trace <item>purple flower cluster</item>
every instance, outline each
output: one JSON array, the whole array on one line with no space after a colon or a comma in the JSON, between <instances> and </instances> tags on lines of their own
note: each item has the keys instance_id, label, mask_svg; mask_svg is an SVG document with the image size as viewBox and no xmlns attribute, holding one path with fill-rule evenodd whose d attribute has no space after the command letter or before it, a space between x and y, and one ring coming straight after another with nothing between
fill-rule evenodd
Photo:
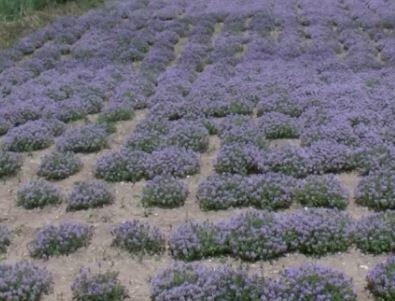
<instances>
[{"instance_id":1,"label":"purple flower cluster","mask_svg":"<svg viewBox=\"0 0 395 301\"><path fill-rule=\"evenodd\" d=\"M236 269L223 264L217 267L209 267L200 263L185 263L175 262L158 272L151 281L150 298L155 301L174 300L216 300L222 300L226 301L239 300L279 301L286 300L292 301L309 300L333 300L356 301L357 297L351 279L339 272L322 266L309 264L283 270L280 275L280 279L266 279L257 274L251 275L243 268Z\"/></svg>"},{"instance_id":2,"label":"purple flower cluster","mask_svg":"<svg viewBox=\"0 0 395 301\"><path fill-rule=\"evenodd\" d=\"M293 191L293 196L296 201L305 206L312 207L325 207L332 208L345 209L347 205L348 201L348 196L347 192L340 182L334 175L328 175L318 176L313 175L309 176L304 179L299 181L297 188Z\"/></svg>"},{"instance_id":3,"label":"purple flower cluster","mask_svg":"<svg viewBox=\"0 0 395 301\"><path fill-rule=\"evenodd\" d=\"M74 252L80 248L86 247L89 243L93 234L93 229L89 226L81 223L71 222L61 222L58 226L50 225L44 227L38 231L34 240L29 243L28 247L31 257L46 258L53 256L67 255Z\"/></svg>"},{"instance_id":4,"label":"purple flower cluster","mask_svg":"<svg viewBox=\"0 0 395 301\"><path fill-rule=\"evenodd\" d=\"M359 249L366 253L380 254L386 252L391 252L395 250L395 213L392 211L388 211L384 212L371 214L358 220L355 224L352 231L353 241Z\"/></svg>"},{"instance_id":5,"label":"purple flower cluster","mask_svg":"<svg viewBox=\"0 0 395 301\"><path fill-rule=\"evenodd\" d=\"M20 156L14 153L1 150L0 151L0 178L7 176L10 176L14 174L20 169L22 165L22 161Z\"/></svg>"},{"instance_id":6,"label":"purple flower cluster","mask_svg":"<svg viewBox=\"0 0 395 301\"><path fill-rule=\"evenodd\" d=\"M359 182L355 192L356 202L364 206L378 210L395 209L395 169L393 170L386 170L372 173L365 177Z\"/></svg>"},{"instance_id":7,"label":"purple flower cluster","mask_svg":"<svg viewBox=\"0 0 395 301\"><path fill-rule=\"evenodd\" d=\"M336 210L324 209L312 209L307 211L297 211L293 213L275 213L254 210L235 215L228 219L215 224L208 222L197 222L189 221L179 226L171 233L169 241L170 252L173 257L186 260L194 260L211 256L219 256L229 254L247 261L264 260L269 260L294 251L310 255L324 255L335 252L347 250L352 243L351 234L352 222L348 216Z\"/></svg>"},{"instance_id":8,"label":"purple flower cluster","mask_svg":"<svg viewBox=\"0 0 395 301\"><path fill-rule=\"evenodd\" d=\"M50 293L52 286L52 275L44 268L39 267L29 262L22 261L14 264L10 264L4 263L0 264L0 299L5 300L35 301L40 300L42 296Z\"/></svg>"},{"instance_id":9,"label":"purple flower cluster","mask_svg":"<svg viewBox=\"0 0 395 301\"><path fill-rule=\"evenodd\" d=\"M100 301L104 300L113 301L122 301L126 298L127 294L126 288L121 283L118 278L118 273L110 271L102 272L93 272L89 269L81 269L79 273L75 278L72 283L71 288L73 296L73 300L80 301Z\"/></svg>"},{"instance_id":10,"label":"purple flower cluster","mask_svg":"<svg viewBox=\"0 0 395 301\"><path fill-rule=\"evenodd\" d=\"M156 176L151 180L147 182L142 191L142 196L141 201L144 206L156 206L166 208L171 208L178 207L183 205L188 195L188 190L185 184L181 181L173 177L165 176Z\"/></svg>"},{"instance_id":11,"label":"purple flower cluster","mask_svg":"<svg viewBox=\"0 0 395 301\"><path fill-rule=\"evenodd\" d=\"M62 196L60 191L57 187L50 183L42 179L28 181L20 187L17 192L17 205L26 208L24 209L42 208L48 205L52 205L60 203L62 200Z\"/></svg>"},{"instance_id":12,"label":"purple flower cluster","mask_svg":"<svg viewBox=\"0 0 395 301\"><path fill-rule=\"evenodd\" d=\"M298 138L299 134L299 127L297 119L281 113L275 112L270 112L272 113L267 113L257 119L257 125L261 131L263 131L267 139L293 138Z\"/></svg>"},{"instance_id":13,"label":"purple flower cluster","mask_svg":"<svg viewBox=\"0 0 395 301\"><path fill-rule=\"evenodd\" d=\"M249 276L246 270L240 269L237 270L227 266L221 266L217 268L208 267L202 264L188 263L188 264L176 262L170 266L160 271L151 281L151 299L154 301L177 300L210 300L208 299L229 301L234 300L259 300L262 293L261 288L265 286L263 279L258 279L263 282L260 286L257 277Z\"/></svg>"},{"instance_id":14,"label":"purple flower cluster","mask_svg":"<svg viewBox=\"0 0 395 301\"><path fill-rule=\"evenodd\" d=\"M262 175L243 176L236 174L223 174L219 175L215 174L211 176L199 185L196 196L201 208L205 210L211 210L226 209L230 207L244 207L253 206L262 209L275 209L288 208L291 204L293 196L293 190L296 185L296 181L292 178L281 174L271 173L267 173Z\"/></svg>"},{"instance_id":15,"label":"purple flower cluster","mask_svg":"<svg viewBox=\"0 0 395 301\"><path fill-rule=\"evenodd\" d=\"M395 277L395 257L391 256L384 262L378 264L370 270L366 278L368 283L367 286L370 291L377 300L389 301L395 299L395 285L394 281Z\"/></svg>"},{"instance_id":16,"label":"purple flower cluster","mask_svg":"<svg viewBox=\"0 0 395 301\"><path fill-rule=\"evenodd\" d=\"M3 225L0 225L0 253L2 253L6 252L7 247L9 246L11 242L10 235L11 234L7 226Z\"/></svg>"},{"instance_id":17,"label":"purple flower cluster","mask_svg":"<svg viewBox=\"0 0 395 301\"><path fill-rule=\"evenodd\" d=\"M37 175L45 178L48 180L61 180L66 178L76 173L81 170L83 165L81 160L72 152L58 152L56 151L44 156L41 160L38 170Z\"/></svg>"},{"instance_id":18,"label":"purple flower cluster","mask_svg":"<svg viewBox=\"0 0 395 301\"><path fill-rule=\"evenodd\" d=\"M137 255L142 254L159 254L164 252L165 248L165 240L164 236L157 227L151 225L147 223L138 221L137 219L132 221L126 221L119 224L114 227L112 231L112 234L114 238L113 243L114 246L121 248L127 251L131 254Z\"/></svg>"},{"instance_id":19,"label":"purple flower cluster","mask_svg":"<svg viewBox=\"0 0 395 301\"><path fill-rule=\"evenodd\" d=\"M108 135L106 128L100 125L94 124L90 124L85 126L77 128L67 130L59 139L56 143L57 149L63 152L80 152L85 153L96 152L106 147L107 143L106 139Z\"/></svg>"},{"instance_id":20,"label":"purple flower cluster","mask_svg":"<svg viewBox=\"0 0 395 301\"><path fill-rule=\"evenodd\" d=\"M113 195L106 183L96 180L90 180L92 181L75 182L73 186L67 200L67 210L73 211L74 210L83 210L91 208L102 207L109 204L113 203L114 199Z\"/></svg>"},{"instance_id":21,"label":"purple flower cluster","mask_svg":"<svg viewBox=\"0 0 395 301\"><path fill-rule=\"evenodd\" d=\"M352 280L341 273L328 268L310 264L306 264L299 267L286 269L281 272L281 277L279 281L279 288L277 288L279 292L279 300L295 301L304 300L334 300L355 301L357 300L357 296L352 284Z\"/></svg>"},{"instance_id":22,"label":"purple flower cluster","mask_svg":"<svg viewBox=\"0 0 395 301\"><path fill-rule=\"evenodd\" d=\"M35 121L29 121L24 124L14 128L8 131L3 140L3 144L4 148L11 151L22 152L26 152L38 150L43 149L49 147L53 143L54 139L54 134L53 132L46 122L39 120Z\"/></svg>"}]
</instances>

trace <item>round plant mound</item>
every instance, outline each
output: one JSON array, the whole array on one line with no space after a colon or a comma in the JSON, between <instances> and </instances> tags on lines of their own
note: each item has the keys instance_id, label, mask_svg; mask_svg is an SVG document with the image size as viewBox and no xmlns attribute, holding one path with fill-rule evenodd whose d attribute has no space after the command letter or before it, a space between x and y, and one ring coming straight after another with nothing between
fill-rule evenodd
<instances>
[{"instance_id":1,"label":"round plant mound","mask_svg":"<svg viewBox=\"0 0 395 301\"><path fill-rule=\"evenodd\" d=\"M318 176L312 175L300 181L298 186L294 192L294 199L304 206L313 207L325 207L332 208L345 209L347 205L348 201L348 195L346 191L339 181L337 180L335 176L331 175Z\"/></svg>"},{"instance_id":2,"label":"round plant mound","mask_svg":"<svg viewBox=\"0 0 395 301\"><path fill-rule=\"evenodd\" d=\"M72 283L71 287L73 298L73 300L80 301L102 301L106 300L111 301L122 301L126 299L127 295L126 288L122 284L118 278L118 273L110 271L104 272L95 273L88 269L81 269L79 273L75 278Z\"/></svg>"},{"instance_id":3,"label":"round plant mound","mask_svg":"<svg viewBox=\"0 0 395 301\"><path fill-rule=\"evenodd\" d=\"M3 145L6 150L18 152L27 152L44 149L50 146L53 142L54 137L53 133L44 122L39 120L35 121L30 121L24 124L14 128L8 131L3 140Z\"/></svg>"},{"instance_id":4,"label":"round plant mound","mask_svg":"<svg viewBox=\"0 0 395 301\"><path fill-rule=\"evenodd\" d=\"M395 300L395 257L391 256L384 262L378 264L370 270L366 278L367 280L367 286L370 291L374 297L378 300L387 301Z\"/></svg>"},{"instance_id":5,"label":"round plant mound","mask_svg":"<svg viewBox=\"0 0 395 301\"><path fill-rule=\"evenodd\" d=\"M257 122L260 129L264 132L267 139L282 139L299 138L299 128L297 119L281 113L275 112L264 114L264 115L258 118Z\"/></svg>"},{"instance_id":6,"label":"round plant mound","mask_svg":"<svg viewBox=\"0 0 395 301\"><path fill-rule=\"evenodd\" d=\"M369 175L363 178L358 184L355 195L356 197L356 202L361 205L366 206L370 208L378 210L395 209L395 170L388 170L386 171L376 172Z\"/></svg>"},{"instance_id":7,"label":"round plant mound","mask_svg":"<svg viewBox=\"0 0 395 301\"><path fill-rule=\"evenodd\" d=\"M81 223L69 222L62 222L59 226L51 225L46 226L39 230L34 240L28 246L31 257L42 258L47 258L51 256L58 256L71 254L80 248L88 246L89 243L93 234L93 229L89 226Z\"/></svg>"},{"instance_id":8,"label":"round plant mound","mask_svg":"<svg viewBox=\"0 0 395 301\"><path fill-rule=\"evenodd\" d=\"M67 210L71 211L78 210L82 210L91 208L102 207L110 204L114 202L114 197L106 183L101 181L95 180L91 180L93 181L75 182L67 200Z\"/></svg>"},{"instance_id":9,"label":"round plant mound","mask_svg":"<svg viewBox=\"0 0 395 301\"><path fill-rule=\"evenodd\" d=\"M236 270L227 266L222 266L217 268L207 267L205 265L197 263L184 263L176 262L158 273L151 281L151 300L155 301L178 300L221 300L225 301L240 300L260 300L261 288L257 284L257 280L253 277L249 276L247 272L242 269Z\"/></svg>"},{"instance_id":10,"label":"round plant mound","mask_svg":"<svg viewBox=\"0 0 395 301\"><path fill-rule=\"evenodd\" d=\"M38 171L37 175L43 177L49 180L61 180L66 178L78 172L82 169L82 162L74 153L70 152L55 152L44 156L41 161Z\"/></svg>"},{"instance_id":11,"label":"round plant mound","mask_svg":"<svg viewBox=\"0 0 395 301\"><path fill-rule=\"evenodd\" d=\"M295 249L304 254L322 256L331 253L343 251L347 250L351 243L351 228L352 224L350 218L344 213L334 209L326 209L316 208L318 209L300 210L292 214L288 219L290 235L290 248Z\"/></svg>"},{"instance_id":12,"label":"round plant mound","mask_svg":"<svg viewBox=\"0 0 395 301\"><path fill-rule=\"evenodd\" d=\"M352 232L353 236L353 240L357 247L364 252L367 253L379 254L387 252L393 252L395 249L395 212L391 211L371 214L358 220L355 224Z\"/></svg>"},{"instance_id":13,"label":"round plant mound","mask_svg":"<svg viewBox=\"0 0 395 301\"><path fill-rule=\"evenodd\" d=\"M16 174L19 169L20 171L20 169L22 165L22 161L19 155L14 153L1 150L0 151L0 178L13 175Z\"/></svg>"},{"instance_id":14,"label":"round plant mound","mask_svg":"<svg viewBox=\"0 0 395 301\"><path fill-rule=\"evenodd\" d=\"M79 128L75 128L67 130L59 139L56 144L57 149L63 152L71 151L72 152L76 152L87 153L96 152L106 147L107 143L106 139L108 135L106 128L100 125L94 124L90 124Z\"/></svg>"},{"instance_id":15,"label":"round plant mound","mask_svg":"<svg viewBox=\"0 0 395 301\"><path fill-rule=\"evenodd\" d=\"M357 297L353 287L352 280L341 273L328 268L310 264L306 264L299 267L285 269L281 274L279 288L281 298L277 299L280 300L294 301L307 300L332 300L353 301L357 301Z\"/></svg>"},{"instance_id":16,"label":"round plant mound","mask_svg":"<svg viewBox=\"0 0 395 301\"><path fill-rule=\"evenodd\" d=\"M26 208L24 209L43 208L44 206L57 204L62 201L62 197L61 193L57 187L50 183L42 179L32 180L26 183L19 188L17 192L17 205Z\"/></svg>"},{"instance_id":17,"label":"round plant mound","mask_svg":"<svg viewBox=\"0 0 395 301\"><path fill-rule=\"evenodd\" d=\"M110 182L128 181L132 182L136 182L146 177L146 169L147 153L140 151L131 151L124 149L120 151L115 151L105 154L98 159L94 167L94 173L96 177Z\"/></svg>"},{"instance_id":18,"label":"round plant mound","mask_svg":"<svg viewBox=\"0 0 395 301\"><path fill-rule=\"evenodd\" d=\"M52 277L48 271L44 268L39 267L29 262L23 261L12 264L0 263L0 300L34 301L40 300L42 296L50 293L52 286Z\"/></svg>"},{"instance_id":19,"label":"round plant mound","mask_svg":"<svg viewBox=\"0 0 395 301\"><path fill-rule=\"evenodd\" d=\"M188 194L188 190L185 184L173 177L163 176L158 176L147 182L142 192L142 204L148 207L152 206L156 206L166 208L173 208L178 207L183 205L186 199Z\"/></svg>"},{"instance_id":20,"label":"round plant mound","mask_svg":"<svg viewBox=\"0 0 395 301\"><path fill-rule=\"evenodd\" d=\"M228 220L225 227L229 232L228 241L229 239L230 249L233 255L247 261L266 260L270 260L285 254L288 250L287 237L287 231L286 224L280 216L269 212L253 210L235 216Z\"/></svg>"},{"instance_id":21,"label":"round plant mound","mask_svg":"<svg viewBox=\"0 0 395 301\"><path fill-rule=\"evenodd\" d=\"M209 141L209 134L207 130L203 125L197 124L193 124L190 122L178 121L173 125L172 125L168 134L165 139L169 145L172 145L185 148L197 152L204 152L207 150Z\"/></svg>"},{"instance_id":22,"label":"round plant mound","mask_svg":"<svg viewBox=\"0 0 395 301\"><path fill-rule=\"evenodd\" d=\"M147 223L142 222L135 220L123 222L114 227L112 234L114 238L113 243L114 246L121 248L127 251L131 254L160 254L164 252L165 248L165 239L163 235L157 227L152 226Z\"/></svg>"},{"instance_id":23,"label":"round plant mound","mask_svg":"<svg viewBox=\"0 0 395 301\"><path fill-rule=\"evenodd\" d=\"M155 151L148 157L146 171L149 177L152 178L158 175L171 175L177 177L184 177L195 174L199 171L200 165L198 156L192 151L183 148L173 147L167 147L160 150Z\"/></svg>"},{"instance_id":24,"label":"round plant mound","mask_svg":"<svg viewBox=\"0 0 395 301\"><path fill-rule=\"evenodd\" d=\"M185 260L194 260L212 256L222 255L228 253L227 234L221 228L214 224L209 222L201 222L187 221L176 228L172 232L169 239L169 247L171 255L175 258Z\"/></svg>"}]
</instances>

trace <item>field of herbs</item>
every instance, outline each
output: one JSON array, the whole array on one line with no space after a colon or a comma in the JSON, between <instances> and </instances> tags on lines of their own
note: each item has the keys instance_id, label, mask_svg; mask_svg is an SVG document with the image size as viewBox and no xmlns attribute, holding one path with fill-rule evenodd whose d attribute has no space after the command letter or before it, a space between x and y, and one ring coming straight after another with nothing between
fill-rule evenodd
<instances>
[{"instance_id":1,"label":"field of herbs","mask_svg":"<svg viewBox=\"0 0 395 301\"><path fill-rule=\"evenodd\" d=\"M0 52L0 301L182 301L340 301L395 300L395 218L395 2L387 0L193 0L125 0L110 2L79 17L64 17L16 42L13 46Z\"/></svg>"}]
</instances>

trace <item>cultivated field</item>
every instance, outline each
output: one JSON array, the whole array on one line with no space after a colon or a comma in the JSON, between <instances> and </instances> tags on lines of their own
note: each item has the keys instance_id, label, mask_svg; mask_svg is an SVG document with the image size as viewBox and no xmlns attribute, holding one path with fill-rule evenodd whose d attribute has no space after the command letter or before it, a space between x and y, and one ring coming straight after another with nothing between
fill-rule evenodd
<instances>
[{"instance_id":1,"label":"cultivated field","mask_svg":"<svg viewBox=\"0 0 395 301\"><path fill-rule=\"evenodd\" d=\"M14 46L0 53L0 301L94 301L143 300L164 301L188 300L199 301L316 301L395 300L395 258L388 258L395 249L395 135L395 2L384 0L363 1L343 0L246 0L124 0L110 2L79 17L64 17L16 42Z\"/></svg>"}]
</instances>

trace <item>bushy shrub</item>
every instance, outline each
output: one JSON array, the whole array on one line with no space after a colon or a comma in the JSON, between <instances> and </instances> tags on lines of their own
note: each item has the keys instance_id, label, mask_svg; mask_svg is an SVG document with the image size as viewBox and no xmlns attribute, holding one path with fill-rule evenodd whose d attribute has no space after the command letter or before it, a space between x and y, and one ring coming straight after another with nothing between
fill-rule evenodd
<instances>
[{"instance_id":1,"label":"bushy shrub","mask_svg":"<svg viewBox=\"0 0 395 301\"><path fill-rule=\"evenodd\" d=\"M127 181L136 182L147 176L146 167L148 155L144 152L140 151L131 151L124 149L118 151L113 151L103 155L96 162L94 168L94 173L96 177L111 182Z\"/></svg>"},{"instance_id":2,"label":"bushy shrub","mask_svg":"<svg viewBox=\"0 0 395 301\"><path fill-rule=\"evenodd\" d=\"M303 254L320 256L328 254L347 250L351 243L351 230L352 224L350 218L345 214L334 209L311 209L307 210L300 210L294 213L289 217L288 221L291 228L289 236L293 237L290 242L291 244L291 249L296 249Z\"/></svg>"},{"instance_id":3,"label":"bushy shrub","mask_svg":"<svg viewBox=\"0 0 395 301\"><path fill-rule=\"evenodd\" d=\"M92 124L81 127L70 129L65 132L59 139L56 144L57 149L63 152L71 151L72 152L80 152L85 153L96 152L106 147L107 143L106 139L108 135L106 128L100 125Z\"/></svg>"},{"instance_id":4,"label":"bushy shrub","mask_svg":"<svg viewBox=\"0 0 395 301\"><path fill-rule=\"evenodd\" d=\"M166 176L158 176L149 181L148 181L142 191L142 197L141 201L144 206L156 206L166 208L171 208L178 207L183 205L187 197L188 193L188 189L184 183L172 177Z\"/></svg>"},{"instance_id":5,"label":"bushy shrub","mask_svg":"<svg viewBox=\"0 0 395 301\"><path fill-rule=\"evenodd\" d=\"M332 300L353 301L357 301L357 296L353 287L352 280L341 273L325 267L310 264L306 264L299 267L285 269L281 274L280 282L278 291L280 292L278 300L296 301L305 300Z\"/></svg>"},{"instance_id":6,"label":"bushy shrub","mask_svg":"<svg viewBox=\"0 0 395 301\"><path fill-rule=\"evenodd\" d=\"M395 277L395 257L391 256L384 262L378 264L370 270L366 278L367 280L367 286L370 291L377 300L390 301L395 299L395 285L394 281Z\"/></svg>"},{"instance_id":7,"label":"bushy shrub","mask_svg":"<svg viewBox=\"0 0 395 301\"><path fill-rule=\"evenodd\" d=\"M114 238L113 243L114 246L124 249L131 254L150 254L150 255L163 253L165 249L165 239L163 235L158 228L147 223L141 222L137 220L123 222L114 227L112 234Z\"/></svg>"},{"instance_id":8,"label":"bushy shrub","mask_svg":"<svg viewBox=\"0 0 395 301\"><path fill-rule=\"evenodd\" d=\"M1 150L0 151L0 178L13 175L20 169L22 165L22 161L20 156L14 153Z\"/></svg>"},{"instance_id":9,"label":"bushy shrub","mask_svg":"<svg viewBox=\"0 0 395 301\"><path fill-rule=\"evenodd\" d=\"M132 105L126 102L114 102L109 104L109 106L100 113L97 120L99 123L102 122L111 122L109 123L128 120L132 119L134 115L134 111L133 110Z\"/></svg>"},{"instance_id":10,"label":"bushy shrub","mask_svg":"<svg viewBox=\"0 0 395 301\"><path fill-rule=\"evenodd\" d=\"M201 223L192 221L187 221L176 228L172 232L169 239L169 247L171 255L175 258L186 260L194 260L206 257L223 255L228 252L228 247L226 243L227 236L225 232L216 225L209 222L205 222Z\"/></svg>"},{"instance_id":11,"label":"bushy shrub","mask_svg":"<svg viewBox=\"0 0 395 301\"><path fill-rule=\"evenodd\" d=\"M355 194L356 203L378 210L395 209L395 170L389 170L387 171L375 172L370 174L362 179L358 184Z\"/></svg>"},{"instance_id":12,"label":"bushy shrub","mask_svg":"<svg viewBox=\"0 0 395 301\"><path fill-rule=\"evenodd\" d=\"M262 156L260 149L254 145L248 144L235 144L231 144L223 145L220 150L215 161L214 166L215 170L219 173L235 173L245 175L250 174L259 173L259 168Z\"/></svg>"},{"instance_id":13,"label":"bushy shrub","mask_svg":"<svg viewBox=\"0 0 395 301\"><path fill-rule=\"evenodd\" d=\"M208 146L209 140L209 134L206 128L198 123L194 124L190 122L181 121L177 121L171 124L169 133L164 138L167 144L185 148L197 152L202 152L206 151Z\"/></svg>"},{"instance_id":14,"label":"bushy shrub","mask_svg":"<svg viewBox=\"0 0 395 301\"><path fill-rule=\"evenodd\" d=\"M75 278L72 283L71 287L73 298L73 300L80 301L123 301L127 297L127 293L126 289L118 279L118 273L109 271L105 272L98 272L94 273L89 269L81 269L79 273Z\"/></svg>"},{"instance_id":15,"label":"bushy shrub","mask_svg":"<svg viewBox=\"0 0 395 301\"><path fill-rule=\"evenodd\" d=\"M319 174L328 173L335 173L349 171L355 168L356 163L355 160L355 155L351 148L345 145L335 143L327 141L320 141L313 144L307 149L309 160L309 168L311 173Z\"/></svg>"},{"instance_id":16,"label":"bushy shrub","mask_svg":"<svg viewBox=\"0 0 395 301\"><path fill-rule=\"evenodd\" d=\"M74 183L73 187L68 197L67 204L67 210L82 210L91 208L102 207L111 204L114 200L114 196L110 191L108 186L103 182L95 180L90 181L78 182Z\"/></svg>"},{"instance_id":17,"label":"bushy shrub","mask_svg":"<svg viewBox=\"0 0 395 301\"><path fill-rule=\"evenodd\" d=\"M375 213L362 218L356 222L352 232L353 240L357 247L364 252L368 253L379 254L386 252L391 252L395 250L395 213L391 211L380 213Z\"/></svg>"},{"instance_id":18,"label":"bushy shrub","mask_svg":"<svg viewBox=\"0 0 395 301\"><path fill-rule=\"evenodd\" d=\"M11 234L7 226L3 225L0 225L0 253L2 253L6 252L7 247L9 246L11 242L10 235Z\"/></svg>"},{"instance_id":19,"label":"bushy shrub","mask_svg":"<svg viewBox=\"0 0 395 301\"><path fill-rule=\"evenodd\" d=\"M40 300L43 295L49 294L52 288L52 275L45 269L24 261L13 264L0 263L0 299L5 300L32 301Z\"/></svg>"},{"instance_id":20,"label":"bushy shrub","mask_svg":"<svg viewBox=\"0 0 395 301\"><path fill-rule=\"evenodd\" d=\"M151 300L155 301L176 300L221 300L225 301L240 300L260 300L261 287L257 285L258 281L253 277L249 276L245 270L241 269L236 270L226 266L222 266L218 268L207 267L201 264L190 263L186 264L177 262L159 272L151 281ZM263 288L266 283L262 283Z\"/></svg>"},{"instance_id":21,"label":"bushy shrub","mask_svg":"<svg viewBox=\"0 0 395 301\"><path fill-rule=\"evenodd\" d=\"M86 247L89 243L93 234L93 229L89 226L81 223L71 222L61 222L58 226L50 225L44 227L38 231L35 238L28 246L31 257L44 258L52 256L68 255L83 247Z\"/></svg>"},{"instance_id":22,"label":"bushy shrub","mask_svg":"<svg viewBox=\"0 0 395 301\"><path fill-rule=\"evenodd\" d=\"M17 127L15 127L8 131L3 140L3 145L7 150L19 152L27 152L31 151L40 150L49 147L53 142L54 137L53 133L43 121L39 120L35 121L29 121L26 123Z\"/></svg>"},{"instance_id":23,"label":"bushy shrub","mask_svg":"<svg viewBox=\"0 0 395 301\"><path fill-rule=\"evenodd\" d=\"M294 117L298 117L302 114L303 110L303 105L299 102L284 93L275 93L268 96L261 100L257 105L257 111L258 117L266 113L272 112L276 112L288 115Z\"/></svg>"},{"instance_id":24,"label":"bushy shrub","mask_svg":"<svg viewBox=\"0 0 395 301\"><path fill-rule=\"evenodd\" d=\"M299 148L291 145L286 145L278 149L273 149L268 151L264 156L261 169L268 170L299 178L307 176L309 172L309 155L303 148Z\"/></svg>"},{"instance_id":25,"label":"bushy shrub","mask_svg":"<svg viewBox=\"0 0 395 301\"><path fill-rule=\"evenodd\" d=\"M312 175L300 181L298 186L294 192L294 199L304 206L315 207L325 207L332 208L345 209L347 205L348 201L348 195L346 190L336 178L335 176L331 175L318 176Z\"/></svg>"},{"instance_id":26,"label":"bushy shrub","mask_svg":"<svg viewBox=\"0 0 395 301\"><path fill-rule=\"evenodd\" d=\"M38 170L37 175L45 178L48 180L61 180L66 178L76 173L81 170L83 165L81 160L72 152L58 152L56 151L44 156L41 160Z\"/></svg>"},{"instance_id":27,"label":"bushy shrub","mask_svg":"<svg viewBox=\"0 0 395 301\"><path fill-rule=\"evenodd\" d=\"M289 207L292 201L292 191L295 185L292 178L280 174L270 173L263 175L243 176L235 174L229 174L215 175L211 176L199 185L196 196L198 200L200 207L205 210L211 210L226 209L230 207L242 207L253 206L262 209L277 209Z\"/></svg>"},{"instance_id":28,"label":"bushy shrub","mask_svg":"<svg viewBox=\"0 0 395 301\"><path fill-rule=\"evenodd\" d=\"M168 147L153 152L147 159L146 171L149 177L152 178L158 175L172 175L176 177L184 177L188 175L192 175L197 173L200 169L200 165L198 156L192 151L182 148L172 147Z\"/></svg>"},{"instance_id":29,"label":"bushy shrub","mask_svg":"<svg viewBox=\"0 0 395 301\"><path fill-rule=\"evenodd\" d=\"M50 183L42 179L32 180L26 183L19 188L17 192L17 205L26 208L24 209L43 208L44 206L57 204L62 201L62 197L61 193L57 187Z\"/></svg>"},{"instance_id":30,"label":"bushy shrub","mask_svg":"<svg viewBox=\"0 0 395 301\"><path fill-rule=\"evenodd\" d=\"M271 112L264 115L258 118L257 122L258 126L268 139L293 138L299 138L299 128L298 123L296 119L284 114L275 112Z\"/></svg>"},{"instance_id":31,"label":"bushy shrub","mask_svg":"<svg viewBox=\"0 0 395 301\"><path fill-rule=\"evenodd\" d=\"M264 260L270 260L285 254L288 250L287 237L287 227L283 220L277 215L267 212L254 210L234 216L227 221L226 228L229 233L228 239L229 241L230 249L233 255L247 261Z\"/></svg>"},{"instance_id":32,"label":"bushy shrub","mask_svg":"<svg viewBox=\"0 0 395 301\"><path fill-rule=\"evenodd\" d=\"M261 149L266 149L268 145L265 134L260 128L254 125L248 124L243 125L233 124L227 124L228 122L232 122L231 116L228 116L229 119L219 126L220 130L219 136L220 136L222 145L231 144L251 144ZM232 118L236 120L236 117ZM235 120L232 121L235 122Z\"/></svg>"}]
</instances>

